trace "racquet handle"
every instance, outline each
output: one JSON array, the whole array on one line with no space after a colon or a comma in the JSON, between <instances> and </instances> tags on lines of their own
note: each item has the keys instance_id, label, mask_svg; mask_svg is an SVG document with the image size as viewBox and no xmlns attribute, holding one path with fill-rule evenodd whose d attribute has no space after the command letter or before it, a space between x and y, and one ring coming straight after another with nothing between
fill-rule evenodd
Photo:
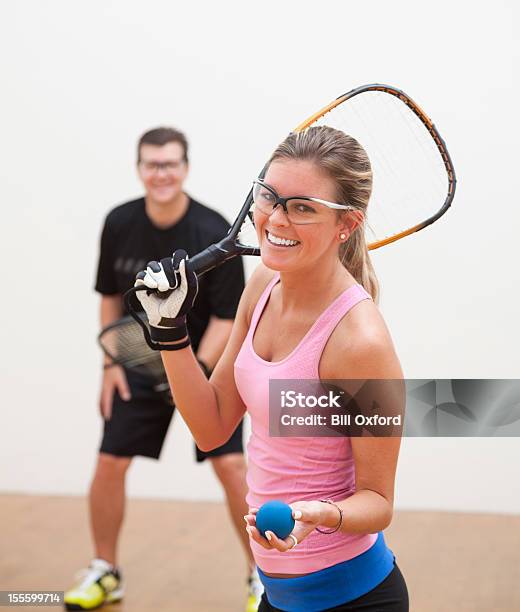
<instances>
[{"instance_id":1,"label":"racquet handle","mask_svg":"<svg viewBox=\"0 0 520 612\"><path fill-rule=\"evenodd\" d=\"M218 243L211 245L199 253L188 259L187 264L188 268L200 276L227 260L239 254L231 250L231 247L234 246L233 241L226 238Z\"/></svg>"},{"instance_id":2,"label":"racquet handle","mask_svg":"<svg viewBox=\"0 0 520 612\"><path fill-rule=\"evenodd\" d=\"M239 243L238 238L242 224L249 214L252 202L252 189L251 189L241 210L234 222L227 235L220 241L211 245L199 253L189 258L186 262L187 269L196 273L198 277L223 263L228 260L241 255L260 255L259 249L255 247L244 245ZM146 289L142 286L138 288L134 287L128 290L125 295L125 303L128 311L135 318L133 309L130 300L136 291ZM158 296L163 299L167 298L172 291L161 292L151 289L147 291L156 292ZM265 172L265 167L260 174L261 177Z\"/></svg>"},{"instance_id":3,"label":"racquet handle","mask_svg":"<svg viewBox=\"0 0 520 612\"><path fill-rule=\"evenodd\" d=\"M238 239L242 225L250 215L251 206L253 202L252 187L239 213L228 233L223 239L190 258L187 262L187 266L199 276L212 269L220 265L229 259L241 255L260 255L259 249L254 247L248 246L240 243ZM260 173L261 178L265 173L266 167Z\"/></svg>"},{"instance_id":4,"label":"racquet handle","mask_svg":"<svg viewBox=\"0 0 520 612\"><path fill-rule=\"evenodd\" d=\"M199 277L210 270L216 267L225 261L239 255L241 253L236 247L233 239L227 237L218 243L211 245L199 253L187 260L186 264L188 269L194 271ZM130 301L131 297L138 291L147 290L151 292L157 293L158 297L164 299L171 295L172 291L164 291L160 292L142 285L129 289L125 294L125 304L128 311L132 314L133 308Z\"/></svg>"}]
</instances>

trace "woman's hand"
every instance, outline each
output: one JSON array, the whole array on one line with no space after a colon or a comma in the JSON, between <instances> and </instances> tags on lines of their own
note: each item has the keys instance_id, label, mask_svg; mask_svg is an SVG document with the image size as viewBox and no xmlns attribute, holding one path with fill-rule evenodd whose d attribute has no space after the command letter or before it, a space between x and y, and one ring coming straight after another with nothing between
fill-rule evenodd
<instances>
[{"instance_id":1,"label":"woman's hand","mask_svg":"<svg viewBox=\"0 0 520 612\"><path fill-rule=\"evenodd\" d=\"M154 291L141 290L137 292L137 296L143 307L149 320L151 338L156 342L168 343L181 340L187 336L186 321L186 315L193 306L198 290L198 276L187 268L187 253L182 250L176 250L172 257L164 258L159 262L153 261L148 263L146 270L137 274L135 287L146 287ZM167 296L157 295L164 292L169 292Z\"/></svg>"},{"instance_id":2,"label":"woman's hand","mask_svg":"<svg viewBox=\"0 0 520 612\"><path fill-rule=\"evenodd\" d=\"M256 527L256 520L257 508L250 508L248 513L244 518L247 525L246 529L251 539L267 549L275 549L281 552L286 552L301 542L317 527L324 523L326 508L324 503L317 501L300 501L289 504L292 510L292 515L295 520L295 525L290 535L283 540L279 538L271 531L266 531L266 537L264 538Z\"/></svg>"}]
</instances>

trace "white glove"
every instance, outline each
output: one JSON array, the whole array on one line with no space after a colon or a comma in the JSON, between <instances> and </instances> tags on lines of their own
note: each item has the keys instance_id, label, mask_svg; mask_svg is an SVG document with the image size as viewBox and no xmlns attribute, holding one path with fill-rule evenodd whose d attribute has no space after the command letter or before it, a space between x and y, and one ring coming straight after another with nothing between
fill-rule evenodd
<instances>
[{"instance_id":1,"label":"white glove","mask_svg":"<svg viewBox=\"0 0 520 612\"><path fill-rule=\"evenodd\" d=\"M198 290L198 281L196 273L190 270L187 264L187 253L182 250L176 250L172 257L164 258L159 262L153 261L148 263L146 270L137 274L135 286L150 289L137 291L137 296L143 307L150 323L150 335L153 341L159 343L168 343L183 339L188 335L186 324L186 315L193 306ZM175 350L176 345L172 345L169 350ZM188 344L182 343L181 349Z\"/></svg>"}]
</instances>

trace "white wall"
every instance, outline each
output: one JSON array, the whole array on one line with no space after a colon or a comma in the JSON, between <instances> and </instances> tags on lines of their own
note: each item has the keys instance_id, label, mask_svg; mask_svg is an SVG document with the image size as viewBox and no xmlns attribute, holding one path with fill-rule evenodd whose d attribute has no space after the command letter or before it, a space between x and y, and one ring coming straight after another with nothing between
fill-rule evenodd
<instances>
[{"instance_id":1,"label":"white wall","mask_svg":"<svg viewBox=\"0 0 520 612\"><path fill-rule=\"evenodd\" d=\"M0 167L2 178L2 401L0 431L0 490L34 493L84 494L90 477L100 433L96 407L100 356L95 343L98 299L92 289L100 225L109 207L141 193L133 171L136 138L147 128L163 123L176 125L188 133L193 150L189 192L232 216L269 152L295 124L342 92L367 82L388 82L408 91L434 119L448 143L460 180L453 208L440 222L422 233L376 252L374 259L383 289L382 306L408 377L518 378L517 269L518 203L514 186L517 170L515 111L520 87L513 79L513 62L518 60L518 42L513 41L515 2L438 1L428 5L406 0L390 2L301 1L143 2L121 0L84 2L21 0L0 8L0 56L3 60ZM519 512L520 497L515 466L519 460L518 439L417 440L404 440L400 464L397 501L400 507ZM180 418L170 433L161 462L137 461L129 485L130 494L157 497L216 499L221 495L208 466L194 466L190 438ZM19 280L22 268L29 274L28 282Z\"/></svg>"}]
</instances>

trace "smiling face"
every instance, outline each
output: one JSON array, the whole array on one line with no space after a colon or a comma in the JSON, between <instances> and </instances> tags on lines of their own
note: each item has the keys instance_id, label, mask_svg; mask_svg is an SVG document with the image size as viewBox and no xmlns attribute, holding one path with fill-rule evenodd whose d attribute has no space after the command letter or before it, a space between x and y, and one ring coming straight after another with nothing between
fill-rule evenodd
<instances>
[{"instance_id":1,"label":"smiling face","mask_svg":"<svg viewBox=\"0 0 520 612\"><path fill-rule=\"evenodd\" d=\"M184 158L184 150L181 144L177 142L170 142L162 146L143 144L140 149L140 160L138 164L138 174L145 188L146 196L158 204L168 204L174 202L182 192L183 184L188 172L188 165Z\"/></svg>"},{"instance_id":2,"label":"smiling face","mask_svg":"<svg viewBox=\"0 0 520 612\"><path fill-rule=\"evenodd\" d=\"M292 271L311 268L325 257L337 258L340 241L339 234L343 232L351 233L345 223L333 209L327 209L320 222L302 225L292 224L281 206L277 206L270 216L255 208L254 219L260 244L262 260L267 267L280 271ZM278 160L271 163L263 181L274 188L281 197L300 196L314 197L333 202L337 201L336 187L334 181L312 162L305 160Z\"/></svg>"}]
</instances>

